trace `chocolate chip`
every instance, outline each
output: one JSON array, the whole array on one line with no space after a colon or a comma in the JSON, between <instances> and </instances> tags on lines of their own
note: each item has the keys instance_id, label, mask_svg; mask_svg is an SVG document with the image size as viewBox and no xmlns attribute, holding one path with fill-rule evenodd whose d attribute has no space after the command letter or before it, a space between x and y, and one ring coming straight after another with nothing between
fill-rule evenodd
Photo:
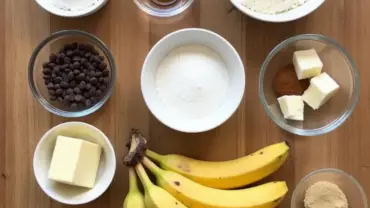
<instances>
[{"instance_id":1,"label":"chocolate chip","mask_svg":"<svg viewBox=\"0 0 370 208\"><path fill-rule=\"evenodd\" d=\"M68 88L69 85L68 84L66 81L62 81L60 84L61 87L64 88Z\"/></svg>"},{"instance_id":2,"label":"chocolate chip","mask_svg":"<svg viewBox=\"0 0 370 208\"><path fill-rule=\"evenodd\" d=\"M55 84L54 87L55 91L56 90L61 88L60 84Z\"/></svg>"},{"instance_id":3,"label":"chocolate chip","mask_svg":"<svg viewBox=\"0 0 370 208\"><path fill-rule=\"evenodd\" d=\"M97 71L95 75L97 76L95 77L99 77L98 78L102 76L102 72L98 71L98 73Z\"/></svg>"},{"instance_id":4,"label":"chocolate chip","mask_svg":"<svg viewBox=\"0 0 370 208\"><path fill-rule=\"evenodd\" d=\"M104 84L108 85L110 82L110 78L109 77L105 77L103 83L104 81Z\"/></svg>"},{"instance_id":5,"label":"chocolate chip","mask_svg":"<svg viewBox=\"0 0 370 208\"><path fill-rule=\"evenodd\" d=\"M100 90L96 90L96 94L99 98L102 94L102 91L99 89Z\"/></svg>"},{"instance_id":6,"label":"chocolate chip","mask_svg":"<svg viewBox=\"0 0 370 208\"><path fill-rule=\"evenodd\" d=\"M49 83L47 86L48 89L53 89L54 88L54 84L53 83Z\"/></svg>"},{"instance_id":7,"label":"chocolate chip","mask_svg":"<svg viewBox=\"0 0 370 208\"><path fill-rule=\"evenodd\" d=\"M50 56L49 61L51 62L55 62L57 58L56 54L52 53Z\"/></svg>"},{"instance_id":8,"label":"chocolate chip","mask_svg":"<svg viewBox=\"0 0 370 208\"><path fill-rule=\"evenodd\" d=\"M93 62L94 60L95 62L100 63L101 61L99 57L100 56L95 55L93 58Z\"/></svg>"},{"instance_id":9,"label":"chocolate chip","mask_svg":"<svg viewBox=\"0 0 370 208\"><path fill-rule=\"evenodd\" d=\"M71 59L69 57L65 57L64 60L65 65L66 64L70 64L71 63Z\"/></svg>"},{"instance_id":10,"label":"chocolate chip","mask_svg":"<svg viewBox=\"0 0 370 208\"><path fill-rule=\"evenodd\" d=\"M49 63L50 62L44 62L42 65L43 68L47 68Z\"/></svg>"},{"instance_id":11,"label":"chocolate chip","mask_svg":"<svg viewBox=\"0 0 370 208\"><path fill-rule=\"evenodd\" d=\"M91 106L92 103L90 99L86 99L85 102L85 106Z\"/></svg>"},{"instance_id":12,"label":"chocolate chip","mask_svg":"<svg viewBox=\"0 0 370 208\"><path fill-rule=\"evenodd\" d=\"M103 62L102 61L99 65L99 67L102 71L103 70L107 68L107 64Z\"/></svg>"},{"instance_id":13,"label":"chocolate chip","mask_svg":"<svg viewBox=\"0 0 370 208\"><path fill-rule=\"evenodd\" d=\"M105 77L109 76L109 70L105 69L104 71L103 69L102 75Z\"/></svg>"},{"instance_id":14,"label":"chocolate chip","mask_svg":"<svg viewBox=\"0 0 370 208\"><path fill-rule=\"evenodd\" d=\"M58 84L62 82L64 80L60 77L57 77L53 79L54 83Z\"/></svg>"},{"instance_id":15,"label":"chocolate chip","mask_svg":"<svg viewBox=\"0 0 370 208\"><path fill-rule=\"evenodd\" d=\"M73 103L69 106L73 109L77 109L78 108L78 104L77 103Z\"/></svg>"},{"instance_id":16,"label":"chocolate chip","mask_svg":"<svg viewBox=\"0 0 370 208\"><path fill-rule=\"evenodd\" d=\"M90 90L92 87L93 86L89 83L87 84L86 84L85 88L86 90Z\"/></svg>"},{"instance_id":17,"label":"chocolate chip","mask_svg":"<svg viewBox=\"0 0 370 208\"><path fill-rule=\"evenodd\" d=\"M84 73L80 73L76 78L76 79L81 81L85 79L85 74Z\"/></svg>"},{"instance_id":18,"label":"chocolate chip","mask_svg":"<svg viewBox=\"0 0 370 208\"><path fill-rule=\"evenodd\" d=\"M79 87L75 87L73 91L74 91L75 94L81 94L81 89Z\"/></svg>"},{"instance_id":19,"label":"chocolate chip","mask_svg":"<svg viewBox=\"0 0 370 208\"><path fill-rule=\"evenodd\" d=\"M74 75L77 75L81 73L81 71L77 69L76 68L73 72Z\"/></svg>"},{"instance_id":20,"label":"chocolate chip","mask_svg":"<svg viewBox=\"0 0 370 208\"><path fill-rule=\"evenodd\" d=\"M75 98L74 98L76 102L80 102L83 98L83 96L78 94L79 95L75 95Z\"/></svg>"},{"instance_id":21,"label":"chocolate chip","mask_svg":"<svg viewBox=\"0 0 370 208\"><path fill-rule=\"evenodd\" d=\"M55 92L56 95L62 95L63 91L63 90L59 88L59 90L58 88Z\"/></svg>"},{"instance_id":22,"label":"chocolate chip","mask_svg":"<svg viewBox=\"0 0 370 208\"><path fill-rule=\"evenodd\" d=\"M78 62L74 62L73 65L74 70L75 69L79 69L80 67L80 63Z\"/></svg>"},{"instance_id":23,"label":"chocolate chip","mask_svg":"<svg viewBox=\"0 0 370 208\"><path fill-rule=\"evenodd\" d=\"M107 89L108 88L104 85L100 86L99 89L103 92L105 92Z\"/></svg>"},{"instance_id":24,"label":"chocolate chip","mask_svg":"<svg viewBox=\"0 0 370 208\"><path fill-rule=\"evenodd\" d=\"M47 68L44 68L43 71L44 74L51 74L52 73L51 69Z\"/></svg>"},{"instance_id":25,"label":"chocolate chip","mask_svg":"<svg viewBox=\"0 0 370 208\"><path fill-rule=\"evenodd\" d=\"M73 72L69 72L68 74L68 78L69 80L73 80L74 78L74 73Z\"/></svg>"},{"instance_id":26,"label":"chocolate chip","mask_svg":"<svg viewBox=\"0 0 370 208\"><path fill-rule=\"evenodd\" d=\"M98 81L96 77L94 77L90 79L90 83L93 85L95 85L99 82Z\"/></svg>"}]
</instances>

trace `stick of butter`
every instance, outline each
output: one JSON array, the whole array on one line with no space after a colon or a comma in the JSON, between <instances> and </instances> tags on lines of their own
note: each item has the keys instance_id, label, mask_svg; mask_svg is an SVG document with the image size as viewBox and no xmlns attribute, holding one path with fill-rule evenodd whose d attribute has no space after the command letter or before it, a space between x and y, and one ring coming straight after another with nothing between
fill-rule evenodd
<instances>
[{"instance_id":1,"label":"stick of butter","mask_svg":"<svg viewBox=\"0 0 370 208\"><path fill-rule=\"evenodd\" d=\"M49 179L54 180L59 182L82 187L92 188L95 183L98 168L102 149L99 145L79 139L72 138L63 136L58 136L52 158L48 176L49 176Z\"/></svg>"},{"instance_id":2,"label":"stick of butter","mask_svg":"<svg viewBox=\"0 0 370 208\"><path fill-rule=\"evenodd\" d=\"M279 105L285 119L295 120L302 121L304 120L304 103L302 97L303 96L291 95L289 96L287 95L278 98Z\"/></svg>"},{"instance_id":3,"label":"stick of butter","mask_svg":"<svg viewBox=\"0 0 370 208\"><path fill-rule=\"evenodd\" d=\"M299 80L310 78L318 75L322 72L323 64L320 59L315 49L309 49L311 50L295 51L293 57L293 62L296 72L297 76Z\"/></svg>"},{"instance_id":4,"label":"stick of butter","mask_svg":"<svg viewBox=\"0 0 370 208\"><path fill-rule=\"evenodd\" d=\"M319 109L322 105L328 101L338 90L340 86L325 72L315 77L310 80L310 84L309 88L305 91L303 95L303 99L309 106L315 110Z\"/></svg>"}]
</instances>

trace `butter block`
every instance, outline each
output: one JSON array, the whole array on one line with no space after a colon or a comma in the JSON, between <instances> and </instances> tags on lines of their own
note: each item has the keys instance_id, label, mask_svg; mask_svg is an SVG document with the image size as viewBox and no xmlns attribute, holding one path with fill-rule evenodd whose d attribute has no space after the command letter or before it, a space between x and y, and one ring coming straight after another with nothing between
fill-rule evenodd
<instances>
[{"instance_id":1,"label":"butter block","mask_svg":"<svg viewBox=\"0 0 370 208\"><path fill-rule=\"evenodd\" d=\"M283 96L278 98L278 102L281 110L285 119L303 121L304 119L304 103L302 97L303 96L291 95L289 96Z\"/></svg>"},{"instance_id":2,"label":"butter block","mask_svg":"<svg viewBox=\"0 0 370 208\"><path fill-rule=\"evenodd\" d=\"M310 84L309 88L305 91L303 95L303 99L309 106L315 110L319 109L322 105L326 103L338 90L340 86L325 72L315 77L310 80Z\"/></svg>"},{"instance_id":3,"label":"butter block","mask_svg":"<svg viewBox=\"0 0 370 208\"><path fill-rule=\"evenodd\" d=\"M99 164L102 149L99 145L79 139L62 136L58 136L56 142L55 148L53 154L49 171L48 175L49 179L63 183L78 186L90 188L94 186Z\"/></svg>"},{"instance_id":4,"label":"butter block","mask_svg":"<svg viewBox=\"0 0 370 208\"><path fill-rule=\"evenodd\" d=\"M300 80L309 78L314 77L320 75L321 72L323 67L323 64L314 48L309 50L297 51L296 51L293 56L293 63L296 71L297 77Z\"/></svg>"}]
</instances>

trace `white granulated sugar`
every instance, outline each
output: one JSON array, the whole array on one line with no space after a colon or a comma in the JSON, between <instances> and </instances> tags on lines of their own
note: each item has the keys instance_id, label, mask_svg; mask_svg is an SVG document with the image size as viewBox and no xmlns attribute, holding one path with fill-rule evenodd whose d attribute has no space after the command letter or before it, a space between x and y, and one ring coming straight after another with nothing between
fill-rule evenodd
<instances>
[{"instance_id":1,"label":"white granulated sugar","mask_svg":"<svg viewBox=\"0 0 370 208\"><path fill-rule=\"evenodd\" d=\"M237 2L252 10L260 13L271 14L276 14L285 12L291 10L300 6L307 2L309 0L236 0L236 2Z\"/></svg>"},{"instance_id":2,"label":"white granulated sugar","mask_svg":"<svg viewBox=\"0 0 370 208\"><path fill-rule=\"evenodd\" d=\"M226 94L229 87L229 82L228 69L220 55L208 47L201 45L186 45L172 50L163 60L158 67L156 75L156 89L158 94L167 108L169 113L171 113L180 119L198 119L206 117L215 112L222 102Z\"/></svg>"}]
</instances>

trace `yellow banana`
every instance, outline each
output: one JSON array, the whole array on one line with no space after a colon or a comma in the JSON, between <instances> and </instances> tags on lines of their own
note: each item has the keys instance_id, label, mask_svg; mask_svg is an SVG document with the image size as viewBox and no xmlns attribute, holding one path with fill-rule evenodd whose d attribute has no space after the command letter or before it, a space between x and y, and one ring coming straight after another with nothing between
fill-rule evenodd
<instances>
[{"instance_id":1,"label":"yellow banana","mask_svg":"<svg viewBox=\"0 0 370 208\"><path fill-rule=\"evenodd\" d=\"M224 190L207 187L197 183L177 173L170 171L162 170L146 157L144 157L142 161L145 166L156 176L158 185L170 193L187 206L193 208L272 208L277 207L288 191L287 186L285 182L277 182L267 183L256 187L238 190Z\"/></svg>"},{"instance_id":2,"label":"yellow banana","mask_svg":"<svg viewBox=\"0 0 370 208\"><path fill-rule=\"evenodd\" d=\"M190 179L208 187L223 189L228 189L240 187L256 182L266 177L276 171L287 159L289 151L289 146L284 142L268 146L250 155L237 159L229 161L217 162L201 161L179 155L161 155L149 150L146 151L146 155L154 161L158 163L163 169L173 171L185 176Z\"/></svg>"},{"instance_id":3,"label":"yellow banana","mask_svg":"<svg viewBox=\"0 0 370 208\"><path fill-rule=\"evenodd\" d=\"M153 184L150 180L143 166L139 163L136 167L136 170L143 185L145 190L145 204L146 208L188 208L175 198L169 193L163 189ZM132 208L137 208L135 207L129 207Z\"/></svg>"},{"instance_id":4,"label":"yellow banana","mask_svg":"<svg viewBox=\"0 0 370 208\"><path fill-rule=\"evenodd\" d=\"M135 175L135 171L133 168L129 168L129 192L125 199L123 206L123 208L145 208L144 196L143 195L138 188L136 174Z\"/></svg>"}]
</instances>

